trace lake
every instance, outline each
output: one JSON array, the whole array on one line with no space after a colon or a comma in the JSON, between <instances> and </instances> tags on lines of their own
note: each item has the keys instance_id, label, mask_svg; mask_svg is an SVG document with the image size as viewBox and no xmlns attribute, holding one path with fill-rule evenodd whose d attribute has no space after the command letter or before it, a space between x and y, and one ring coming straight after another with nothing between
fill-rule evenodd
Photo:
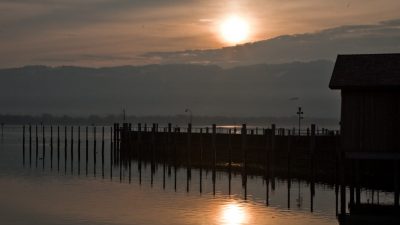
<instances>
[{"instance_id":1,"label":"lake","mask_svg":"<svg viewBox=\"0 0 400 225\"><path fill-rule=\"evenodd\" d=\"M311 185L304 181L293 179L289 182L283 179L274 178L274 182L266 183L262 176L248 176L247 189L243 188L241 174L232 174L230 193L229 192L229 175L223 171L217 172L214 183L210 171L203 170L200 177L200 169L192 169L190 181L187 177L187 170L183 168L173 168L160 164L154 165L144 164L139 168L137 161L133 161L130 168L110 168L110 131L106 128L104 145L105 149L104 167L101 160L101 133L97 131L96 138L97 162L95 167L93 157L93 134L89 134L89 158L86 170L84 134L82 129L81 159L78 163L77 137L73 141L73 162L70 153L71 148L70 127L67 133L67 161L64 157L64 127L60 127L60 160L58 161L56 128L54 126L53 159L51 163L49 128L45 132L46 141L44 159L43 155L42 130L39 126L38 160L36 164L36 153L35 138L32 137L31 155L29 152L29 136L25 135L25 166L23 161L22 127L10 126L5 127L0 144L0 212L1 224L141 224L145 225L156 224L219 224L223 225L256 224L276 225L281 224L317 224L321 225L338 224L336 215L337 199L334 186L325 184L315 184L315 193L312 194ZM380 202L393 202L393 196L389 193L379 192ZM366 201L371 197L371 191L363 190L362 199ZM73 135L77 135L76 127Z\"/></svg>"}]
</instances>

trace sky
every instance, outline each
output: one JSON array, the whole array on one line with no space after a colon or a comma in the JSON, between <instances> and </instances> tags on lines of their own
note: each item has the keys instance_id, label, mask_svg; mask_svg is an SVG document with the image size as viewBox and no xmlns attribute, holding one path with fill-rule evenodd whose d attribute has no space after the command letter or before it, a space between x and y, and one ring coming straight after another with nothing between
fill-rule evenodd
<instances>
[{"instance_id":1,"label":"sky","mask_svg":"<svg viewBox=\"0 0 400 225\"><path fill-rule=\"evenodd\" d=\"M332 28L353 25L376 25L382 22L400 19L400 1L396 0L253 0L223 0L219 1L211 0L196 1L192 0L84 0L0 0L0 68L14 67L33 64L94 66L137 65L160 63L159 57L148 57L154 52L172 52L196 49L219 49L233 44L221 38L220 25L225 18L234 15L244 19L249 27L249 35L243 42L255 42L273 38L283 35L292 35L318 32Z\"/></svg>"}]
</instances>

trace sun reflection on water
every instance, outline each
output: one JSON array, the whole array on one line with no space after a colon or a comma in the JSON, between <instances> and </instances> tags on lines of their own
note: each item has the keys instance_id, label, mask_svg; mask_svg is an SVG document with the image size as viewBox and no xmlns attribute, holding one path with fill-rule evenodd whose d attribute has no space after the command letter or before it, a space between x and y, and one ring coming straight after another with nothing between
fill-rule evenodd
<instances>
[{"instance_id":1,"label":"sun reflection on water","mask_svg":"<svg viewBox=\"0 0 400 225\"><path fill-rule=\"evenodd\" d=\"M229 203L223 206L221 210L220 216L221 224L224 225L237 225L246 224L248 219L248 216L245 208L237 202L229 202Z\"/></svg>"}]
</instances>

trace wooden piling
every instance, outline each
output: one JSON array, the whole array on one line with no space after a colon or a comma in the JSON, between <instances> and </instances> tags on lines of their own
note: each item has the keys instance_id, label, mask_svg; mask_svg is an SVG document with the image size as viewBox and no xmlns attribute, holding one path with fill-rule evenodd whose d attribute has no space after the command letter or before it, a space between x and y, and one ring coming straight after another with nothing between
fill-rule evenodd
<instances>
[{"instance_id":1,"label":"wooden piling","mask_svg":"<svg viewBox=\"0 0 400 225\"><path fill-rule=\"evenodd\" d=\"M85 156L87 157L85 157L86 165L85 163L86 171L86 176L88 176L88 166L89 156L89 152L88 147L89 149L88 142L88 126L86 126L85 135L86 139L85 146L86 152Z\"/></svg>"},{"instance_id":2,"label":"wooden piling","mask_svg":"<svg viewBox=\"0 0 400 225\"><path fill-rule=\"evenodd\" d=\"M35 153L36 161L35 165L36 169L38 165L38 153L39 155L38 151L40 150L38 150L39 146L38 148L39 143L37 142L39 142L38 137L38 128L36 124L35 127L35 134L36 138L35 136L36 143L36 147L35 151L36 149L36 155Z\"/></svg>"},{"instance_id":3,"label":"wooden piling","mask_svg":"<svg viewBox=\"0 0 400 225\"><path fill-rule=\"evenodd\" d=\"M46 147L45 138L45 127L46 126L42 125L42 168L44 171L45 167L45 145Z\"/></svg>"},{"instance_id":4,"label":"wooden piling","mask_svg":"<svg viewBox=\"0 0 400 225\"><path fill-rule=\"evenodd\" d=\"M77 152L78 156L78 175L80 175L81 165L81 130L79 125L78 128L78 144L77 142L78 154Z\"/></svg>"},{"instance_id":5,"label":"wooden piling","mask_svg":"<svg viewBox=\"0 0 400 225\"><path fill-rule=\"evenodd\" d=\"M191 177L191 144L192 128L192 124L189 123L188 125L187 132L187 186L186 191L189 192L189 189Z\"/></svg>"},{"instance_id":6,"label":"wooden piling","mask_svg":"<svg viewBox=\"0 0 400 225\"><path fill-rule=\"evenodd\" d=\"M275 140L276 126L277 125L273 124L271 126L271 145L269 161L269 167L271 183L271 189L274 190L275 190L275 157L276 145Z\"/></svg>"},{"instance_id":7,"label":"wooden piling","mask_svg":"<svg viewBox=\"0 0 400 225\"><path fill-rule=\"evenodd\" d=\"M104 148L104 125L102 128L102 142L101 146L102 152L102 176L104 179L104 161L105 157L104 153L105 155Z\"/></svg>"},{"instance_id":8,"label":"wooden piling","mask_svg":"<svg viewBox=\"0 0 400 225\"><path fill-rule=\"evenodd\" d=\"M247 197L247 148L246 144L247 129L246 124L244 124L242 125L241 134L241 149L243 157L242 172L242 186L244 189L244 198L246 201Z\"/></svg>"},{"instance_id":9,"label":"wooden piling","mask_svg":"<svg viewBox=\"0 0 400 225\"><path fill-rule=\"evenodd\" d=\"M291 187L291 175L290 164L291 154L292 136L289 132L288 134L287 147L287 182L288 196L287 200L288 208L289 210L291 205L290 206L291 201L290 197L291 197L290 193ZM294 135L295 135L294 131L293 134Z\"/></svg>"},{"instance_id":10,"label":"wooden piling","mask_svg":"<svg viewBox=\"0 0 400 225\"><path fill-rule=\"evenodd\" d=\"M58 173L60 169L60 128L61 127L57 126L57 169Z\"/></svg>"},{"instance_id":11,"label":"wooden piling","mask_svg":"<svg viewBox=\"0 0 400 225\"><path fill-rule=\"evenodd\" d=\"M23 165L25 168L25 125L23 125L23 134L22 143L23 147L22 149L23 161Z\"/></svg>"},{"instance_id":12,"label":"wooden piling","mask_svg":"<svg viewBox=\"0 0 400 225\"><path fill-rule=\"evenodd\" d=\"M231 195L231 189L232 171L232 134L231 129L229 129L228 134L228 194Z\"/></svg>"},{"instance_id":13,"label":"wooden piling","mask_svg":"<svg viewBox=\"0 0 400 225\"><path fill-rule=\"evenodd\" d=\"M93 172L95 177L96 175L96 166L97 168L96 161L96 157L97 159L96 154L97 154L96 149L96 126L93 126L93 161L94 165L93 166Z\"/></svg>"},{"instance_id":14,"label":"wooden piling","mask_svg":"<svg viewBox=\"0 0 400 225\"><path fill-rule=\"evenodd\" d=\"M50 129L50 167L52 171L53 168L53 127L51 124Z\"/></svg>"},{"instance_id":15,"label":"wooden piling","mask_svg":"<svg viewBox=\"0 0 400 225\"><path fill-rule=\"evenodd\" d=\"M64 171L66 174L67 170L67 126L65 126L64 129Z\"/></svg>"},{"instance_id":16,"label":"wooden piling","mask_svg":"<svg viewBox=\"0 0 400 225\"><path fill-rule=\"evenodd\" d=\"M70 143L71 146L70 151L71 159L69 160L71 160L70 164L71 162L70 167L71 165L70 171L71 169L71 174L73 174L73 169L74 165L73 167L74 156L73 145L74 147L73 140L73 131L74 129L73 128L75 127L71 126L71 135L70 140L71 138Z\"/></svg>"},{"instance_id":17,"label":"wooden piling","mask_svg":"<svg viewBox=\"0 0 400 225\"><path fill-rule=\"evenodd\" d=\"M216 192L215 188L216 184L216 164L217 160L216 139L216 124L213 124L212 127L212 141L213 159L213 165L212 176L213 190L213 194L214 196Z\"/></svg>"},{"instance_id":18,"label":"wooden piling","mask_svg":"<svg viewBox=\"0 0 400 225\"><path fill-rule=\"evenodd\" d=\"M30 123L29 125L29 165L31 168L32 164L32 128Z\"/></svg>"},{"instance_id":19,"label":"wooden piling","mask_svg":"<svg viewBox=\"0 0 400 225\"><path fill-rule=\"evenodd\" d=\"M113 127L110 127L110 180L112 180L113 174Z\"/></svg>"},{"instance_id":20,"label":"wooden piling","mask_svg":"<svg viewBox=\"0 0 400 225\"><path fill-rule=\"evenodd\" d=\"M200 138L199 136L200 140L200 161L199 166L200 164L199 173L200 173L199 176L199 190L201 195L202 191L202 176L203 160L203 131L201 127L200 130Z\"/></svg>"}]
</instances>

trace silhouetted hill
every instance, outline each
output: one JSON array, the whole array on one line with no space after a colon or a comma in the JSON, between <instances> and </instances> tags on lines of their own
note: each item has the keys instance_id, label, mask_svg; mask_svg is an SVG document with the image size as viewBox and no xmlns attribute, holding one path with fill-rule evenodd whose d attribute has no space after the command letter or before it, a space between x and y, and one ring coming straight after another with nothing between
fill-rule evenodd
<instances>
[{"instance_id":1,"label":"silhouetted hill","mask_svg":"<svg viewBox=\"0 0 400 225\"><path fill-rule=\"evenodd\" d=\"M328 85L333 66L331 61L314 61L305 63L298 62L272 65L262 64L238 67L226 69L213 65L198 65L182 64L110 67L106 68L91 68L64 66L60 67L32 66L0 70L0 97L1 113L22 114L37 114L48 113L59 115L119 114L125 107L129 115L169 115L184 114L185 108L190 108L195 115L248 116L290 116L295 114L298 105L302 105L306 116L321 117L338 117L339 107L339 93L328 89Z\"/></svg>"}]
</instances>

